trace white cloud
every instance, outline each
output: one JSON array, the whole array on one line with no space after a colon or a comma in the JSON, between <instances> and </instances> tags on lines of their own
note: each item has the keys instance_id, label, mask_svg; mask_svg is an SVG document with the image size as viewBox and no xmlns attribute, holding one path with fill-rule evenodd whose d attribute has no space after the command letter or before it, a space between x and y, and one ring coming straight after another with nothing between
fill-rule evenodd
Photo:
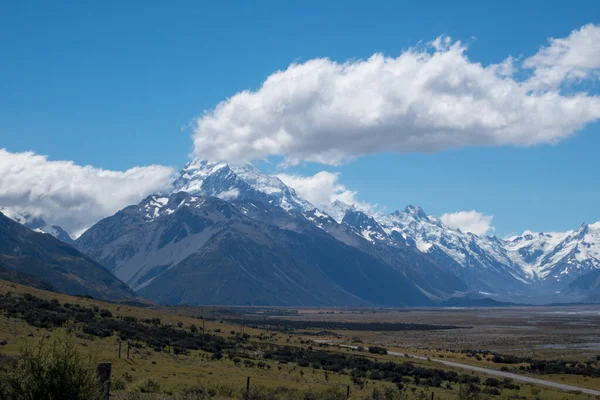
<instances>
[{"instance_id":1,"label":"white cloud","mask_svg":"<svg viewBox=\"0 0 600 400\"><path fill-rule=\"evenodd\" d=\"M344 185L339 182L339 173L334 173L326 171L321 171L312 176L304 176L288 174L278 174L277 177L282 180L285 184L293 188L303 197L319 208L325 211L330 211L330 207L333 202L338 200L349 205L355 205L359 208L365 210L372 210L376 207L370 204L358 201L357 196L357 192L349 189Z\"/></svg>"},{"instance_id":2,"label":"white cloud","mask_svg":"<svg viewBox=\"0 0 600 400\"><path fill-rule=\"evenodd\" d=\"M545 89L558 87L564 83L570 83L598 77L600 66L600 26L589 24L572 32L567 38L549 39L549 45L541 48L538 53L524 61L523 67L534 69L534 75L528 82L531 87Z\"/></svg>"},{"instance_id":3,"label":"white cloud","mask_svg":"<svg viewBox=\"0 0 600 400\"><path fill-rule=\"evenodd\" d=\"M173 172L171 168L156 165L144 167L135 167L123 172L99 169L91 166L79 166L70 161L49 161L47 157L30 152L12 153L0 148L0 207L6 207L18 212L44 218L49 223L59 225L75 236L100 219L114 213L127 205L138 203L146 196L164 187Z\"/></svg>"},{"instance_id":4,"label":"white cloud","mask_svg":"<svg viewBox=\"0 0 600 400\"><path fill-rule=\"evenodd\" d=\"M599 64L595 61L600 55L597 25L588 25L564 39L555 39L519 66L511 56L497 64L485 66L468 58L465 44L443 36L425 45L410 48L395 58L377 54L365 60L356 60L340 63L327 59L314 59L290 66L269 76L258 90L240 92L198 117L194 124L194 156L217 160L263 159L272 155L284 156L286 164L295 164L304 160L336 165L362 155L384 152L430 152L466 146L524 146L559 142L587 124L600 119L600 98L579 91L566 95L551 86L541 84L540 80L568 83L574 78L597 77ZM531 77L520 81L517 77L532 69ZM551 73L554 78L540 78Z\"/></svg>"},{"instance_id":5,"label":"white cloud","mask_svg":"<svg viewBox=\"0 0 600 400\"><path fill-rule=\"evenodd\" d=\"M440 218L443 223L447 226L454 229L459 229L464 232L470 232L479 235L491 233L496 229L491 225L493 216L483 214L474 210L470 211L462 211L443 214Z\"/></svg>"},{"instance_id":6,"label":"white cloud","mask_svg":"<svg viewBox=\"0 0 600 400\"><path fill-rule=\"evenodd\" d=\"M236 199L239 195L239 190L236 188L232 188L234 189L227 190L220 193L215 196L223 200L228 201Z\"/></svg>"}]
</instances>

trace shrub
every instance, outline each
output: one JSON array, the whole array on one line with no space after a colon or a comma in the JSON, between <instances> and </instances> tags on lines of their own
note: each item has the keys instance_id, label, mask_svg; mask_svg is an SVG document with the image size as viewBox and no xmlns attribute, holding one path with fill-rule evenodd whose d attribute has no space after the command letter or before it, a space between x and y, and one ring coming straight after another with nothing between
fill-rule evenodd
<instances>
[{"instance_id":1,"label":"shrub","mask_svg":"<svg viewBox=\"0 0 600 400\"><path fill-rule=\"evenodd\" d=\"M102 400L96 373L96 363L91 355L80 350L78 346L74 343L72 335L63 330L57 330L51 339L43 339L35 344L28 343L22 350L19 358L9 363L0 363L0 398L7 400L46 400L59 399L82 400Z\"/></svg>"},{"instance_id":2,"label":"shrub","mask_svg":"<svg viewBox=\"0 0 600 400\"><path fill-rule=\"evenodd\" d=\"M377 346L370 346L368 349L369 352L375 354L379 354L384 355L388 354L388 352L385 348Z\"/></svg>"},{"instance_id":3,"label":"shrub","mask_svg":"<svg viewBox=\"0 0 600 400\"><path fill-rule=\"evenodd\" d=\"M156 393L160 391L160 384L152 379L143 379L135 383L127 390L131 392L148 393Z\"/></svg>"},{"instance_id":4,"label":"shrub","mask_svg":"<svg viewBox=\"0 0 600 400\"><path fill-rule=\"evenodd\" d=\"M120 391L121 391L125 390L126 386L125 380L121 378L116 378L111 381L111 390Z\"/></svg>"},{"instance_id":5,"label":"shrub","mask_svg":"<svg viewBox=\"0 0 600 400\"><path fill-rule=\"evenodd\" d=\"M372 393L368 396L363 399L365 400L403 400L408 398L404 392L391 388L387 388L383 389L374 389Z\"/></svg>"},{"instance_id":6,"label":"shrub","mask_svg":"<svg viewBox=\"0 0 600 400\"><path fill-rule=\"evenodd\" d=\"M198 386L190 387L186 388L179 393L176 397L177 400L206 400L213 399L216 395L216 391L213 389L208 389L204 387Z\"/></svg>"},{"instance_id":7,"label":"shrub","mask_svg":"<svg viewBox=\"0 0 600 400\"><path fill-rule=\"evenodd\" d=\"M477 400L481 399L480 388L476 385L471 383L469 384L461 385L461 386L458 392L458 398L462 400Z\"/></svg>"}]
</instances>

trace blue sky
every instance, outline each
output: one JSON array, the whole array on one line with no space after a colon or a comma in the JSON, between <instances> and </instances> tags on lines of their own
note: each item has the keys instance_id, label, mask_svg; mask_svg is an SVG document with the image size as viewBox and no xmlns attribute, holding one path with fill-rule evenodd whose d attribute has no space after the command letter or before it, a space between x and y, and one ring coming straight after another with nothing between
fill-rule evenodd
<instances>
[{"instance_id":1,"label":"blue sky","mask_svg":"<svg viewBox=\"0 0 600 400\"><path fill-rule=\"evenodd\" d=\"M17 2L0 5L0 147L12 152L32 151L55 160L72 160L75 164L119 171L152 164L182 167L193 150L191 120L242 90L256 90L271 73L288 67L290 63L325 57L338 62L368 58L377 51L394 58L410 47L445 34L468 45L467 58L485 65L499 63L509 56L517 58L531 56L552 37L563 37L586 24L600 22L600 5L595 1L553 2L551 8L546 1L462 2L459 7L449 2L271 2L130 2ZM597 157L600 146L600 124L592 122L572 136L553 145L539 144L529 147L460 147L429 152L378 153L359 156L347 163L335 166L305 161L284 171L291 174L310 175L323 170L340 173L339 182L358 193L358 199L392 210L416 203L433 215L472 209L492 216L498 236L530 229L546 231L574 229L583 222L599 221L600 173ZM267 172L282 172L274 164L259 164ZM585 87L592 95L598 92L598 80Z\"/></svg>"}]
</instances>

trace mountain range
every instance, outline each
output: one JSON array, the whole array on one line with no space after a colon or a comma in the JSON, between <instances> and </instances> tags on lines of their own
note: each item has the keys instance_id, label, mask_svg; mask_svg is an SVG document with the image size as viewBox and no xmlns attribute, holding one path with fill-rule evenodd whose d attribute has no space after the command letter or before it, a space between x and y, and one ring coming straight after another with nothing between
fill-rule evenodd
<instances>
[{"instance_id":1,"label":"mountain range","mask_svg":"<svg viewBox=\"0 0 600 400\"><path fill-rule=\"evenodd\" d=\"M503 239L492 236L481 236L448 227L439 219L414 206L387 214L362 210L358 206L337 201L322 211L274 176L265 175L249 163L235 164L194 160L185 166L173 182L169 192L155 194L96 223L74 242L77 248L105 267L141 295L161 303L334 306L386 306L463 304L465 299L540 303L595 300L599 286L581 284L600 272L600 223L582 225L576 230L560 233L526 233ZM62 229L22 216L22 221L31 228L60 237ZM64 242L72 240L63 234Z\"/></svg>"}]
</instances>

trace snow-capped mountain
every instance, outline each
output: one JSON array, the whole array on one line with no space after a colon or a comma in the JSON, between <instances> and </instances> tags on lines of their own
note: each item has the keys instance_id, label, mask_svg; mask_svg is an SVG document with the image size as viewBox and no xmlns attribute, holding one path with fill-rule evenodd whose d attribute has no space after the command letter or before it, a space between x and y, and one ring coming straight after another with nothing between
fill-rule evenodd
<instances>
[{"instance_id":1,"label":"snow-capped mountain","mask_svg":"<svg viewBox=\"0 0 600 400\"><path fill-rule=\"evenodd\" d=\"M521 268L513 263L506 253L500 240L493 237L483 237L447 227L440 219L426 214L419 206L408 206L405 210L375 217L389 237L396 241L409 245L428 255L442 265L451 270L468 284L472 289L488 294L499 294L506 295L522 291L528 283L526 275Z\"/></svg>"},{"instance_id":2,"label":"snow-capped mountain","mask_svg":"<svg viewBox=\"0 0 600 400\"><path fill-rule=\"evenodd\" d=\"M358 209L354 205L350 205L343 202L339 200L335 200L330 206L328 211L332 218L336 220L339 223L341 223L347 211L351 209Z\"/></svg>"},{"instance_id":3,"label":"snow-capped mountain","mask_svg":"<svg viewBox=\"0 0 600 400\"><path fill-rule=\"evenodd\" d=\"M130 206L94 225L77 240L77 247L101 263L141 294L161 302L209 302L223 304L294 304L294 295L298 304L371 304L388 305L411 304L426 305L469 290L465 283L416 250L404 245L395 245L373 218L341 203L337 207L346 209L339 222L313 205L277 178L265 175L250 164L239 165L194 161L186 165L172 185L172 192L149 196L139 204ZM363 227L372 231L364 235Z\"/></svg>"},{"instance_id":4,"label":"snow-capped mountain","mask_svg":"<svg viewBox=\"0 0 600 400\"><path fill-rule=\"evenodd\" d=\"M77 240L78 248L103 264L143 296L162 303L209 304L285 305L431 305L431 299L396 265L392 265L382 258L356 247L343 244L300 214L289 213L269 202L227 201L216 198L178 192L167 196L151 195L139 204L128 207L94 225ZM285 229L277 225L297 227L305 224L305 229ZM419 259L418 255L410 258L404 264L408 269L409 263ZM313 215L320 212L311 210L306 214Z\"/></svg>"},{"instance_id":5,"label":"snow-capped mountain","mask_svg":"<svg viewBox=\"0 0 600 400\"><path fill-rule=\"evenodd\" d=\"M353 228L358 235L371 242L377 242L379 243L386 242L390 239L381 225L372 217L363 212L350 207L346 212L342 220L343 223Z\"/></svg>"},{"instance_id":6,"label":"snow-capped mountain","mask_svg":"<svg viewBox=\"0 0 600 400\"><path fill-rule=\"evenodd\" d=\"M600 223L582 225L578 230L565 232L535 233L528 231L522 235L500 240L493 236L480 236L448 227L438 218L428 215L418 206L408 206L405 210L387 214L373 214L369 216L352 206L340 203L331 206L346 213L343 222L352 225L358 234L373 242L385 243L391 241L412 246L451 270L473 289L485 294L514 299L525 297L540 297L564 288L581 275L600 268Z\"/></svg>"},{"instance_id":7,"label":"snow-capped mountain","mask_svg":"<svg viewBox=\"0 0 600 400\"><path fill-rule=\"evenodd\" d=\"M415 248L414 243L409 240L397 240L390 236L379 222L373 217L355 207L349 207L346 212L340 224L333 223L324 225L324 229L333 236L347 244L378 255L406 276L431 298L441 300L455 296L464 296L469 290L469 286L445 265L435 262L429 254L425 254Z\"/></svg>"},{"instance_id":8,"label":"snow-capped mountain","mask_svg":"<svg viewBox=\"0 0 600 400\"><path fill-rule=\"evenodd\" d=\"M582 274L600 268L600 223L582 226L578 230L562 233L528 233L503 240L492 236L480 236L448 227L439 218L429 215L419 207L413 206L388 214L363 211L359 206L336 201L324 210L317 208L278 178L264 174L249 163L235 164L194 160L184 167L168 192L150 196L143 201L97 223L77 241L78 248L106 266L135 289L158 301L181 302L180 295L196 302L200 298L165 282L166 278L183 286L187 284L179 274L195 275L194 263L213 262L205 268L228 266L218 274L209 269L214 284L219 285L234 278L260 292L270 285L271 275L292 277L295 264L313 273L329 264L343 269L358 267L360 272L345 290L353 297L360 291L360 302L375 304L393 304L397 301L389 291L385 300L375 300L360 287L358 276L363 273L379 277L392 276L404 285L408 281L431 301L442 301L454 296L482 295L505 301L555 301L557 294ZM289 296L300 284L303 288L311 280L306 275L299 280L285 278L284 293L271 288L268 303L294 303ZM313 291L304 299L316 305L320 301L331 304L350 300L340 293L336 299L325 300ZM339 285L347 278L336 271L323 285ZM358 264L347 260L341 264L339 257L351 253L364 260ZM210 301L225 301L221 294L212 294L201 297ZM218 252L236 250L228 259ZM314 253L306 253L309 243ZM253 278L266 273L258 281ZM257 296L255 300L261 302L264 298Z\"/></svg>"},{"instance_id":9,"label":"snow-capped mountain","mask_svg":"<svg viewBox=\"0 0 600 400\"><path fill-rule=\"evenodd\" d=\"M538 277L543 280L551 282L569 282L586 273L600 268L600 222L592 224L582 224L578 230L561 233L538 233L526 232L522 235L505 240L504 244L514 262L518 264L532 277Z\"/></svg>"},{"instance_id":10,"label":"snow-capped mountain","mask_svg":"<svg viewBox=\"0 0 600 400\"><path fill-rule=\"evenodd\" d=\"M363 211L354 205L335 200L325 211L318 209L276 177L265 175L249 163L239 164L218 163L196 160L187 164L173 183L173 193L183 191L194 195L211 196L234 202L247 201L265 202L279 207L288 213L299 213L308 221L348 245L360 247L362 239L379 246L396 246L401 245L411 247L426 255L464 281L475 291L504 298L514 298L522 295L533 296L548 290L559 290L583 273L600 267L599 256L598 224L582 226L579 230L562 233L538 233L526 232L522 235L503 240L492 236L480 236L448 227L440 219L425 213L419 206L408 206L405 210L387 214L382 214ZM256 210L245 210L251 213Z\"/></svg>"},{"instance_id":11,"label":"snow-capped mountain","mask_svg":"<svg viewBox=\"0 0 600 400\"><path fill-rule=\"evenodd\" d=\"M13 220L36 232L49 234L62 241L68 244L73 244L74 242L70 236L64 229L57 225L52 225L45 222L42 218L20 213L8 208L0 208L0 213Z\"/></svg>"},{"instance_id":12,"label":"snow-capped mountain","mask_svg":"<svg viewBox=\"0 0 600 400\"><path fill-rule=\"evenodd\" d=\"M193 195L212 196L228 201L238 200L249 201L259 201L278 206L289 212L298 211L303 213L317 208L302 197L293 189L286 185L277 177L264 174L250 163L235 164L219 162L212 162L200 160L195 160L190 162L183 168L178 177L172 184L173 193L186 192Z\"/></svg>"}]
</instances>

